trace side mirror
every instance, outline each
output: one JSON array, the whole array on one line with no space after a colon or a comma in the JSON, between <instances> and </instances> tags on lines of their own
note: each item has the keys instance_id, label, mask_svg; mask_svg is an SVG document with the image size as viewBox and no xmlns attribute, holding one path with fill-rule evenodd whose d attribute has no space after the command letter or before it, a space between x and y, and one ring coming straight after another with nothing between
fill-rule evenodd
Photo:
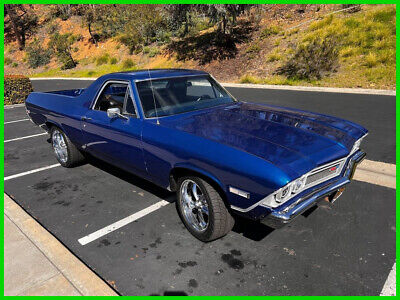
<instances>
[{"instance_id":1,"label":"side mirror","mask_svg":"<svg viewBox=\"0 0 400 300\"><path fill-rule=\"evenodd\" d=\"M114 118L119 116L120 115L121 115L120 109L118 108L111 108L107 109L107 116L110 118Z\"/></svg>"},{"instance_id":2,"label":"side mirror","mask_svg":"<svg viewBox=\"0 0 400 300\"><path fill-rule=\"evenodd\" d=\"M111 108L107 110L107 116L112 119L117 117L127 120L128 118L128 117L122 114L121 113L119 108Z\"/></svg>"}]
</instances>

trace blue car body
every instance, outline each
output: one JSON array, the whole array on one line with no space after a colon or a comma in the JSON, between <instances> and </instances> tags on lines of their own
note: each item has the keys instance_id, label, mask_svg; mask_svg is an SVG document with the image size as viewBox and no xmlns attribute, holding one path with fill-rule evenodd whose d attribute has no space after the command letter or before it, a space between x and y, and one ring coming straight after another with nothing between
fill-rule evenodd
<instances>
[{"instance_id":1,"label":"blue car body","mask_svg":"<svg viewBox=\"0 0 400 300\"><path fill-rule=\"evenodd\" d=\"M181 172L193 172L206 177L215 184L224 195L228 207L238 213L255 220L262 219L268 224L276 227L289 221L322 198L335 192L349 182L355 167L364 157L365 153L354 147L357 141L367 134L367 130L360 125L334 117L289 108L241 102L235 102L159 118L145 118L135 83L142 80L162 78L209 75L203 71L169 69L108 74L99 78L86 89L43 93L37 92L31 93L26 101L28 114L34 123L46 129L53 125L60 127L77 147L103 160L144 178L166 189L175 190L174 174ZM110 119L105 112L91 110L91 106L103 85L110 80L129 82L138 115L123 119ZM269 207L262 202L267 196L306 174L313 174L325 166L339 161L339 172L325 180L319 181L278 207ZM245 196L241 195L236 190L245 191Z\"/></svg>"}]
</instances>

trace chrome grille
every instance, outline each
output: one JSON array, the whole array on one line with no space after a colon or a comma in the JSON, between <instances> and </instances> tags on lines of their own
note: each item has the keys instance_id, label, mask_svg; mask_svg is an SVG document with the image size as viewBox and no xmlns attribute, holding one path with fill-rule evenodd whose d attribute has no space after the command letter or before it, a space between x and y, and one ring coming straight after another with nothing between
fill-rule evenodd
<instances>
[{"instance_id":1,"label":"chrome grille","mask_svg":"<svg viewBox=\"0 0 400 300\"><path fill-rule=\"evenodd\" d=\"M309 175L306 180L306 185L308 185L315 182L325 178L328 177L338 174L340 171L340 163L333 165Z\"/></svg>"}]
</instances>

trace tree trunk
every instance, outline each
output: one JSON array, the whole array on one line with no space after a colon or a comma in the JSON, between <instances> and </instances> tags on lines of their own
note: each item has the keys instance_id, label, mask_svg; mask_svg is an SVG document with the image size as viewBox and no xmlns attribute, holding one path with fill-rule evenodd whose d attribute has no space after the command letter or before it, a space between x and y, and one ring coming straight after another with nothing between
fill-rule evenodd
<instances>
[{"instance_id":1,"label":"tree trunk","mask_svg":"<svg viewBox=\"0 0 400 300\"><path fill-rule=\"evenodd\" d=\"M227 21L225 16L224 15L222 22L222 27L223 33L225 36L226 30L226 25Z\"/></svg>"},{"instance_id":2,"label":"tree trunk","mask_svg":"<svg viewBox=\"0 0 400 300\"><path fill-rule=\"evenodd\" d=\"M68 54L74 66L75 67L76 67L76 63L73 58L70 52L68 52Z\"/></svg>"},{"instance_id":3,"label":"tree trunk","mask_svg":"<svg viewBox=\"0 0 400 300\"><path fill-rule=\"evenodd\" d=\"M97 41L91 30L91 22L88 22L88 30L92 40L95 45L97 46Z\"/></svg>"},{"instance_id":4,"label":"tree trunk","mask_svg":"<svg viewBox=\"0 0 400 300\"><path fill-rule=\"evenodd\" d=\"M5 4L5 7L10 19L11 24L15 34L19 47L20 50L23 50L25 47L25 37L24 33L19 30L17 25L17 21L18 17L16 14L16 13L12 4Z\"/></svg>"}]
</instances>

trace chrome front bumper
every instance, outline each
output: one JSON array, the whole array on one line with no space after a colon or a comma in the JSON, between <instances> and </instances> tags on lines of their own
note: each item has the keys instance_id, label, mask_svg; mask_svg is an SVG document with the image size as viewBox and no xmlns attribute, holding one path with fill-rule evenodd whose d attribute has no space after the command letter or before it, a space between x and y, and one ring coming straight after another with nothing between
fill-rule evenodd
<instances>
[{"instance_id":1,"label":"chrome front bumper","mask_svg":"<svg viewBox=\"0 0 400 300\"><path fill-rule=\"evenodd\" d=\"M298 199L290 205L280 210L274 210L264 218L260 220L262 223L274 228L279 228L290 222L299 215L317 204L327 196L333 196L341 189L351 181L357 166L365 157L366 153L362 151L357 151L354 155L350 157L346 163L346 166L339 177L324 184L319 185L317 188L310 193Z\"/></svg>"}]
</instances>

